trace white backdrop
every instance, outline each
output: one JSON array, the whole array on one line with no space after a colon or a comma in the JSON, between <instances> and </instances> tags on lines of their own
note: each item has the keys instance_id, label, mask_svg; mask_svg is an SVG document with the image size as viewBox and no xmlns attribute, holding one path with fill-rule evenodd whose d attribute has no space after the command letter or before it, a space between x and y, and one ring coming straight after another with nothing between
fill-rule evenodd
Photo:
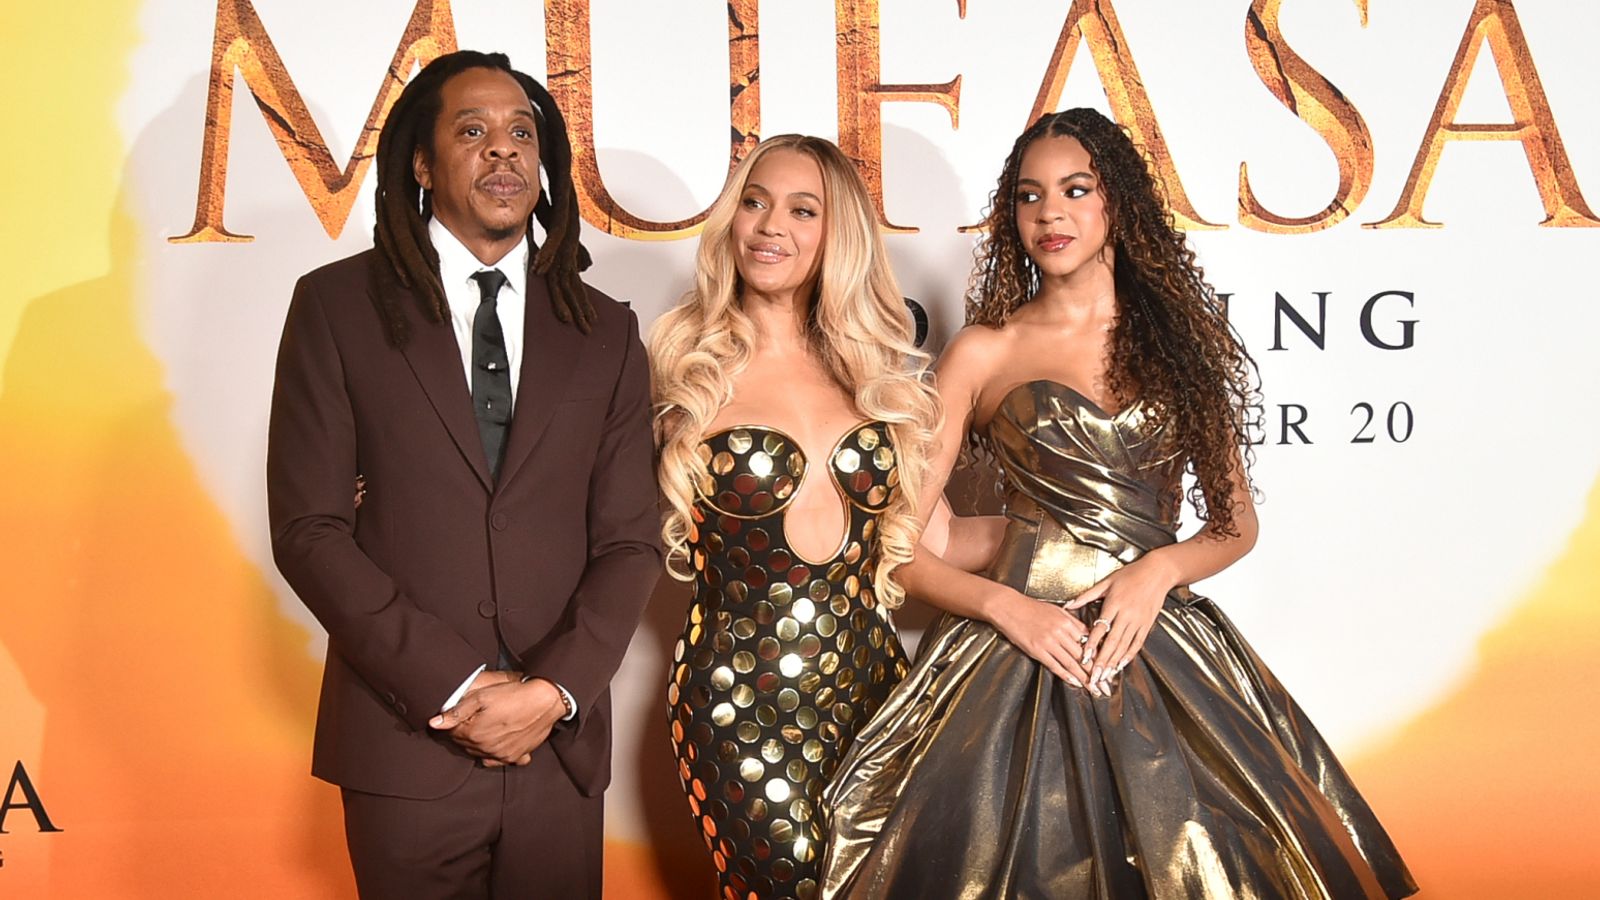
<instances>
[{"instance_id":1,"label":"white backdrop","mask_svg":"<svg viewBox=\"0 0 1600 900\"><path fill-rule=\"evenodd\" d=\"M1244 161L1261 202L1283 215L1308 215L1326 206L1338 180L1334 157L1322 140L1265 89L1244 49L1247 2L1123 2L1115 9L1186 192L1202 218L1228 227L1190 235L1213 284L1230 295L1234 321L1262 367L1266 443L1258 448L1262 538L1250 558L1199 588L1220 600L1338 748L1352 751L1391 732L1444 694L1469 667L1476 643L1561 547L1600 468L1600 426L1592 412L1600 358L1592 349L1600 315L1591 277L1597 231L1547 227L1524 150L1516 141L1448 144L1426 202L1438 230L1364 229L1394 209L1459 46L1472 1L1373 2L1365 27L1356 2L1291 2L1281 14L1284 38L1362 112L1376 153L1371 192L1347 220L1313 235L1262 234L1238 223L1239 164ZM132 58L119 121L130 153L125 182L141 232L143 335L164 364L181 437L244 551L274 580L283 612L316 627L270 564L263 485L265 425L277 338L294 279L312 267L370 246L371 176L339 239L330 240L285 164L241 78L235 95L225 220L253 243L169 244L193 220L216 7L179 0L153 0L142 8L143 45ZM932 311L936 346L958 329L973 240L956 229L977 220L1012 141L1025 124L1065 16L1065 3L972 0L963 19L955 2L881 2L882 81L938 83L962 75L959 128L931 104L888 104L883 113L883 189L890 219L921 231L887 239L904 289ZM648 219L682 219L705 208L721 188L728 153L726 7L716 2L651 3L593 0L594 135L604 181L623 207ZM338 163L347 160L410 9L410 2L260 0L254 5ZM837 135L833 3L792 0L760 4L761 132ZM1600 6L1526 1L1516 9L1578 183L1600 200L1600 124L1593 98ZM632 241L587 229L594 285L633 303L648 324L688 286L694 241ZM544 20L539 4L457 0L452 8L460 47L506 50L519 68L544 76ZM637 758L646 728L663 717L667 642L648 627L637 640L618 678L618 759ZM1457 120L1504 123L1511 115L1489 52L1478 57ZM635 767L619 766L608 801L612 834L647 842ZM1080 44L1060 104L1110 108L1087 50ZM1283 320L1283 350L1272 347L1276 293L1315 325L1318 292L1327 292L1325 350ZM1374 306L1377 337L1395 342L1414 319L1414 347L1385 351L1364 340L1357 316L1372 295L1401 291ZM1304 406L1309 444L1280 444L1279 404ZM1385 414L1402 401L1413 413L1409 438L1400 444L1385 433ZM1352 407L1365 401L1377 411L1370 429Z\"/></svg>"}]
</instances>

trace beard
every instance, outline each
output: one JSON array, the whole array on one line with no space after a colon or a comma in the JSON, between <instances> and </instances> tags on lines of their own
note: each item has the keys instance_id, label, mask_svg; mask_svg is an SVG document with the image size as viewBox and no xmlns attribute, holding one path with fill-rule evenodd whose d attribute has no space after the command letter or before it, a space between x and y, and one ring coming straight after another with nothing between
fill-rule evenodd
<instances>
[{"instance_id":1,"label":"beard","mask_svg":"<svg viewBox=\"0 0 1600 900\"><path fill-rule=\"evenodd\" d=\"M531 230L531 223L526 222L521 225L487 229L485 233L492 240L497 242L509 239L526 230Z\"/></svg>"}]
</instances>

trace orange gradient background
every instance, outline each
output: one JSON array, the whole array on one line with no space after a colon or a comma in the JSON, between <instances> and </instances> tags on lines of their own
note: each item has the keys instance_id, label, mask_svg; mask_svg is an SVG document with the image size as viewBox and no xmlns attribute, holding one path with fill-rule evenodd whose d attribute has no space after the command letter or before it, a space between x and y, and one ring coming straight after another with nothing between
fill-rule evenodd
<instances>
[{"instance_id":1,"label":"orange gradient background","mask_svg":"<svg viewBox=\"0 0 1600 900\"><path fill-rule=\"evenodd\" d=\"M1 94L6 132L0 244L7 273L0 292L0 767L22 761L61 833L37 834L27 810L13 811L0 838L0 897L351 897L354 893L344 851L337 790L308 776L309 751L320 664L306 653L310 634L281 614L263 576L242 554L177 438L160 364L139 337L138 236L117 190L124 161L115 115L135 34L136 2L60 5L8 3L0 13ZM1600 867L1594 863L1600 795L1594 748L1600 745L1600 607L1600 486L1590 486L1585 520L1508 618L1482 640L1476 669L1436 706L1346 761L1410 862L1427 898L1600 897ZM632 899L693 895L705 885L670 885L648 848L613 843L607 850L607 896Z\"/></svg>"}]
</instances>

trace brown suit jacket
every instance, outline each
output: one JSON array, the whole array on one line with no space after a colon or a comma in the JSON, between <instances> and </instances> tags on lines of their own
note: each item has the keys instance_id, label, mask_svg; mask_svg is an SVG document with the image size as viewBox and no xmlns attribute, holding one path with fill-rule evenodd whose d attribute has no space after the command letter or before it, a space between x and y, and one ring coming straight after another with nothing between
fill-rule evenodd
<instances>
[{"instance_id":1,"label":"brown suit jacket","mask_svg":"<svg viewBox=\"0 0 1600 900\"><path fill-rule=\"evenodd\" d=\"M481 663L494 667L501 639L524 672L553 680L570 691L578 706L577 720L556 726L549 743L583 794L597 797L609 782L611 715L608 689L661 568L649 414L648 367L635 316L628 308L591 289L597 320L587 336L554 318L543 278L529 272L525 340L519 385L498 485L490 478L456 341L449 323L426 322L415 298L403 297L412 317L411 339L403 350L390 346L375 301L374 250L313 270L296 285L280 346L269 430L267 481L273 549L278 568L330 636L313 752L313 775L350 789L421 800L444 796L464 783L475 761L425 723ZM367 492L358 510L352 500L356 474L365 477Z\"/></svg>"}]
</instances>

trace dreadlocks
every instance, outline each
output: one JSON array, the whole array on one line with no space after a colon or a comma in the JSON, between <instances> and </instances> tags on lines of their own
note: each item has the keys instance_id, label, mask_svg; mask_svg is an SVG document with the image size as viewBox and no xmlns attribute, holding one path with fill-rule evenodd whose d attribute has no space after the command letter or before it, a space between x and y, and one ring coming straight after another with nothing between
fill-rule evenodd
<instances>
[{"instance_id":1,"label":"dreadlocks","mask_svg":"<svg viewBox=\"0 0 1600 900\"><path fill-rule=\"evenodd\" d=\"M579 239L580 217L571 172L571 149L562 114L550 94L530 76L512 69L506 54L460 51L439 57L421 70L407 85L391 109L381 131L377 150L376 221L373 238L378 251L380 280L392 280L418 294L428 320L438 322L447 319L447 303L439 272L439 260L428 234L427 222L432 213L431 195L416 180L412 161L418 147L431 156L434 127L442 107L441 92L446 81L468 69L485 68L506 72L519 83L533 107L537 129L540 161L549 182L548 192L541 189L532 214L546 231L544 245L535 244L530 221L527 236L533 259L533 272L544 277L557 318L588 333L595 314L579 275L592 261ZM380 291L378 302L391 345L403 347L409 338L408 322L395 291Z\"/></svg>"},{"instance_id":2,"label":"dreadlocks","mask_svg":"<svg viewBox=\"0 0 1600 900\"><path fill-rule=\"evenodd\" d=\"M1140 151L1122 128L1095 110L1080 107L1041 117L1016 140L1004 166L986 221L987 234L978 250L974 282L967 299L967 323L999 327L1039 290L1040 274L1021 241L1017 223L1016 198L1021 158L1030 144L1044 136L1075 138L1087 151L1106 198L1118 311L1108 350L1108 387L1123 403L1141 397L1159 420L1169 424L1168 437L1197 479L1188 496L1200 517L1221 534L1236 534L1231 496L1237 478L1248 482L1253 453L1246 431L1246 411L1259 399L1254 362L1228 322L1222 306L1181 232L1175 229L1162 189ZM1234 460L1242 453L1243 470L1236 473Z\"/></svg>"}]
</instances>

